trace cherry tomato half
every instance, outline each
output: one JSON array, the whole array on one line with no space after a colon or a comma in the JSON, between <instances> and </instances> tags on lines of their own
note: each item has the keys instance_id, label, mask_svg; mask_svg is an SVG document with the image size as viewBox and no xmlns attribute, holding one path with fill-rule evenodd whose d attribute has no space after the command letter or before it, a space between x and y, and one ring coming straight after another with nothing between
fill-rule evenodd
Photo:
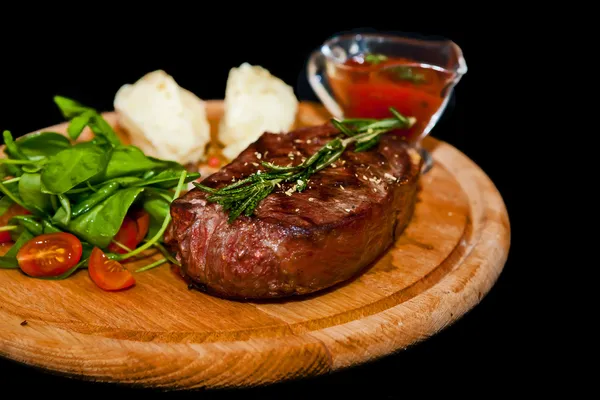
<instances>
[{"instance_id":1,"label":"cherry tomato half","mask_svg":"<svg viewBox=\"0 0 600 400\"><path fill-rule=\"evenodd\" d=\"M135 220L137 226L136 247L144 240L149 230L150 218L149 214L143 209L139 209L131 213L131 217Z\"/></svg>"},{"instance_id":2,"label":"cherry tomato half","mask_svg":"<svg viewBox=\"0 0 600 400\"><path fill-rule=\"evenodd\" d=\"M126 216L119 230L115 236L114 240L122 244L131 250L135 249L138 243L137 239L138 231L136 222L128 216ZM109 252L123 254L127 253L127 251L113 242L112 241L108 247Z\"/></svg>"},{"instance_id":3,"label":"cherry tomato half","mask_svg":"<svg viewBox=\"0 0 600 400\"><path fill-rule=\"evenodd\" d=\"M80 261L82 253L82 246L80 240L75 236L69 233L63 232L38 235L25 243L19 250L16 257L20 268L26 274L33 277L52 277L61 275L71 269Z\"/></svg>"},{"instance_id":4,"label":"cherry tomato half","mask_svg":"<svg viewBox=\"0 0 600 400\"><path fill-rule=\"evenodd\" d=\"M5 243L11 242L12 240L11 236L9 231L0 231L0 244Z\"/></svg>"},{"instance_id":5,"label":"cherry tomato half","mask_svg":"<svg viewBox=\"0 0 600 400\"><path fill-rule=\"evenodd\" d=\"M88 270L90 277L95 284L102 289L108 291L115 291L129 288L135 284L135 280L132 274L117 261L108 259L102 250L95 246L91 253L88 265Z\"/></svg>"}]
</instances>

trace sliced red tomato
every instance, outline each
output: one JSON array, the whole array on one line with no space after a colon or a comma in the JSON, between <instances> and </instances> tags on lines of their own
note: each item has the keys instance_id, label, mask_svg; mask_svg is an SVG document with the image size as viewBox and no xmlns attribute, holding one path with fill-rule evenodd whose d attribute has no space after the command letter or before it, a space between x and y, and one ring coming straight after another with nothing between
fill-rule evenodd
<instances>
[{"instance_id":1,"label":"sliced red tomato","mask_svg":"<svg viewBox=\"0 0 600 400\"><path fill-rule=\"evenodd\" d=\"M63 232L39 235L25 243L19 250L16 257L21 270L28 275L34 277L52 277L61 275L71 269L80 261L82 253L82 246L80 240L75 236L69 233Z\"/></svg>"},{"instance_id":2,"label":"sliced red tomato","mask_svg":"<svg viewBox=\"0 0 600 400\"><path fill-rule=\"evenodd\" d=\"M135 284L135 280L131 272L126 269L117 261L108 259L102 250L95 246L91 253L88 265L88 270L90 277L95 284L102 289L108 291L116 291L126 289L134 285Z\"/></svg>"},{"instance_id":3,"label":"sliced red tomato","mask_svg":"<svg viewBox=\"0 0 600 400\"><path fill-rule=\"evenodd\" d=\"M0 244L5 243L12 241L11 234L10 236L10 231L0 231Z\"/></svg>"},{"instance_id":4,"label":"sliced red tomato","mask_svg":"<svg viewBox=\"0 0 600 400\"><path fill-rule=\"evenodd\" d=\"M131 250L135 249L138 243L137 239L138 231L136 222L128 216L126 216L119 230L113 239ZM113 242L108 246L108 250L113 253L118 253L123 254L127 253L127 251Z\"/></svg>"},{"instance_id":5,"label":"sliced red tomato","mask_svg":"<svg viewBox=\"0 0 600 400\"><path fill-rule=\"evenodd\" d=\"M3 227L7 225L9 220L13 217L17 215L25 215L32 214L28 210L24 208L17 204L12 204L6 211L5 213L0 216L0 227ZM0 243L6 243L12 241L10 231L0 231Z\"/></svg>"},{"instance_id":6,"label":"sliced red tomato","mask_svg":"<svg viewBox=\"0 0 600 400\"><path fill-rule=\"evenodd\" d=\"M143 209L132 211L131 216L135 221L137 226L136 247L144 240L149 230L150 218L149 214Z\"/></svg>"}]
</instances>

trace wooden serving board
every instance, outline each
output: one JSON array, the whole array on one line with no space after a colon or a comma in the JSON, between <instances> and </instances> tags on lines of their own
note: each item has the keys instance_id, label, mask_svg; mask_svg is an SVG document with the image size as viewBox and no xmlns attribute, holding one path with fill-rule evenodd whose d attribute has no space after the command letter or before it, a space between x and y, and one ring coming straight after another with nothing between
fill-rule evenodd
<instances>
[{"instance_id":1,"label":"wooden serving board","mask_svg":"<svg viewBox=\"0 0 600 400\"><path fill-rule=\"evenodd\" d=\"M136 275L137 285L132 290L116 293L104 292L93 284L84 269L64 281L48 281L29 278L17 270L0 270L0 354L23 363L87 379L175 389L202 387L232 387L249 386L326 373L384 356L425 339L459 318L478 303L496 281L505 263L510 243L509 221L503 200L493 184L480 168L453 146L428 137L424 144L431 151L435 164L422 178L422 191L411 223L392 248L360 276L350 282L310 297L268 302L238 302L219 299L190 289L167 265ZM298 126L323 123L328 117L320 106L304 102L299 111ZM214 128L223 112L222 101L208 101L208 113ZM65 124L46 129L64 132ZM109 113L105 117L116 124L115 114Z\"/></svg>"}]
</instances>

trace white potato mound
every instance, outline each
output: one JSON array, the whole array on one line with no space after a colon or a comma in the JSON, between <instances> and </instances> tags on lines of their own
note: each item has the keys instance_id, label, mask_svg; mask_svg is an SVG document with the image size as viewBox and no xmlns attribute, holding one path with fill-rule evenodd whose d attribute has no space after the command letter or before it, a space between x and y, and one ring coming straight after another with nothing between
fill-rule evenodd
<instances>
[{"instance_id":1,"label":"white potato mound","mask_svg":"<svg viewBox=\"0 0 600 400\"><path fill-rule=\"evenodd\" d=\"M218 136L219 140L224 146L223 155L231 160L238 156L246 147L258 139L264 132L283 133L291 129L294 124L298 107L298 101L292 88L280 79L274 76L267 70L260 66L253 66L244 62L239 68L232 68L229 73L226 88L224 104L224 115L220 122Z\"/></svg>"},{"instance_id":2,"label":"white potato mound","mask_svg":"<svg viewBox=\"0 0 600 400\"><path fill-rule=\"evenodd\" d=\"M191 92L180 87L172 77L162 70L158 70L145 75L133 84L125 84L117 91L114 101L114 107L118 114L120 124L130 136L132 144L138 147L146 154L157 158L174 161L184 164L197 162L203 159L205 155L206 147L210 140L210 127L206 114L205 105L203 101Z\"/></svg>"}]
</instances>

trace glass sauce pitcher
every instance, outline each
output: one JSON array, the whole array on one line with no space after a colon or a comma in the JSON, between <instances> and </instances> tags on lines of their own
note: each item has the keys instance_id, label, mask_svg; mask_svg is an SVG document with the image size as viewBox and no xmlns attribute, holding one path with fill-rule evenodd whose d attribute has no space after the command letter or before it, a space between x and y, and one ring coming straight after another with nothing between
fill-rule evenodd
<instances>
[{"instance_id":1,"label":"glass sauce pitcher","mask_svg":"<svg viewBox=\"0 0 600 400\"><path fill-rule=\"evenodd\" d=\"M428 152L421 147L421 143L436 124L446 107L453 89L467 71L467 66L459 46L449 40L418 39L388 34L340 34L329 39L308 58L307 71L309 83L319 99L332 116L338 119L349 118L388 118L392 116L388 108L393 107L405 116L413 116L418 120L411 129L394 131L419 149L424 159L424 173L431 168L432 160Z\"/></svg>"}]
</instances>

